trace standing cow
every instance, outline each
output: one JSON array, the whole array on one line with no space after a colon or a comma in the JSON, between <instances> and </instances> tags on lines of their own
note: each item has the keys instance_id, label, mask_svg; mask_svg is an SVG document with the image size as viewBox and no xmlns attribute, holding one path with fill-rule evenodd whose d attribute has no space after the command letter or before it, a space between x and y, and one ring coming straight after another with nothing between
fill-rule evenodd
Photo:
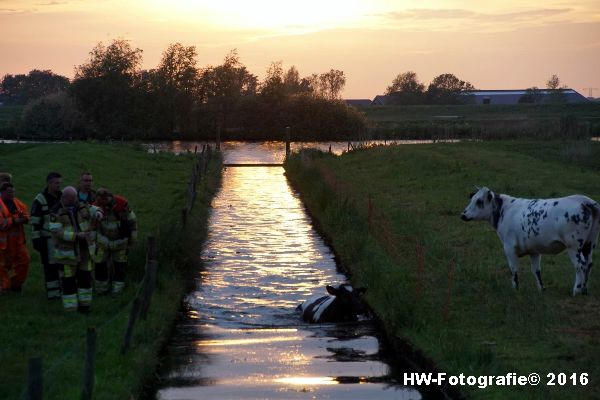
<instances>
[{"instance_id":1,"label":"standing cow","mask_svg":"<svg viewBox=\"0 0 600 400\"><path fill-rule=\"evenodd\" d=\"M592 253L595 248L600 228L600 204L585 196L577 195L553 199L525 199L512 197L504 194L497 194L486 188L477 188L477 192L471 195L471 201L460 216L464 221L477 220L486 220L493 226L501 240L512 276L513 287L518 289L518 258L527 255L531 257L531 268L540 290L544 289L541 277L540 264L541 254L556 254L566 249L576 271L573 295L581 293L586 294L588 280L592 264Z\"/></svg>"}]
</instances>

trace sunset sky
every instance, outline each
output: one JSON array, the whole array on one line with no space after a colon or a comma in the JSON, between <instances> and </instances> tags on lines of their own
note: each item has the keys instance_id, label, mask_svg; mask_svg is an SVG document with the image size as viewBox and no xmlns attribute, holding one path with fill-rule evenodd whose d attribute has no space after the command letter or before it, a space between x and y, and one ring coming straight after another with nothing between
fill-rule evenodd
<instances>
[{"instance_id":1,"label":"sunset sky","mask_svg":"<svg viewBox=\"0 0 600 400\"><path fill-rule=\"evenodd\" d=\"M69 77L73 77L73 67L86 61L90 50L100 41L107 42L115 38L128 38L133 46L143 49L143 68L154 68L168 44L177 42L198 47L198 66L217 65L231 49L237 48L242 62L261 79L271 61L283 61L285 68L295 64L302 76L327 71L332 68L343 70L347 78L344 98L370 98L382 93L398 73L413 70L424 84L440 73L452 73L481 89L511 89L542 86L552 74L557 74L563 83L587 96L589 87L599 88L592 93L600 98L600 0L594 0L441 0L437 1L345 0L212 0L122 0L118 1L32 0L0 0L0 75L25 73L32 69L48 69Z\"/></svg>"}]
</instances>

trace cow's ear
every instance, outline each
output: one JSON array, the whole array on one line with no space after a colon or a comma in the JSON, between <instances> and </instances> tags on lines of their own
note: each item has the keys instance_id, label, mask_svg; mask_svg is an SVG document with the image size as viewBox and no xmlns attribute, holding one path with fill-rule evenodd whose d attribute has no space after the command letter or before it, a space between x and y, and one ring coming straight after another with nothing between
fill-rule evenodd
<instances>
[{"instance_id":1,"label":"cow's ear","mask_svg":"<svg viewBox=\"0 0 600 400\"><path fill-rule=\"evenodd\" d=\"M335 287L328 285L326 287L327 292L332 295L337 295L338 291Z\"/></svg>"},{"instance_id":2,"label":"cow's ear","mask_svg":"<svg viewBox=\"0 0 600 400\"><path fill-rule=\"evenodd\" d=\"M363 295L365 294L367 289L365 288L355 288L355 290L359 295Z\"/></svg>"},{"instance_id":3,"label":"cow's ear","mask_svg":"<svg viewBox=\"0 0 600 400\"><path fill-rule=\"evenodd\" d=\"M493 198L493 195L491 191L488 191L487 198L488 202L491 202Z\"/></svg>"}]
</instances>

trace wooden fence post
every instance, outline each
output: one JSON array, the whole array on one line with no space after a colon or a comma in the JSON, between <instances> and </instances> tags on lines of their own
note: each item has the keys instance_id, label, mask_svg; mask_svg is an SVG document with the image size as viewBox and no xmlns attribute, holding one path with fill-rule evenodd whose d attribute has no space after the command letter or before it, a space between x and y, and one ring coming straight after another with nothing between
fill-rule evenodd
<instances>
[{"instance_id":1,"label":"wooden fence post","mask_svg":"<svg viewBox=\"0 0 600 400\"><path fill-rule=\"evenodd\" d=\"M148 260L146 267L146 269L143 292L143 299L140 311L140 315L143 320L146 320L147 314L155 286L156 282L157 270L157 266L158 264L156 260Z\"/></svg>"},{"instance_id":2,"label":"wooden fence post","mask_svg":"<svg viewBox=\"0 0 600 400\"><path fill-rule=\"evenodd\" d=\"M218 124L217 128L216 139L216 149L217 151L220 150L221 138L221 124Z\"/></svg>"},{"instance_id":3,"label":"wooden fence post","mask_svg":"<svg viewBox=\"0 0 600 400\"><path fill-rule=\"evenodd\" d=\"M146 320L148 310L155 285L157 272L157 253L155 237L153 236L148 236L147 254L146 259L145 272L142 287L140 310L141 319Z\"/></svg>"},{"instance_id":4,"label":"wooden fence post","mask_svg":"<svg viewBox=\"0 0 600 400\"><path fill-rule=\"evenodd\" d=\"M157 260L157 255L156 238L153 236L148 236L147 239L147 260L145 261L152 260Z\"/></svg>"},{"instance_id":5,"label":"wooden fence post","mask_svg":"<svg viewBox=\"0 0 600 400\"><path fill-rule=\"evenodd\" d=\"M286 158L289 157L289 156L291 152L291 142L290 144L291 138L291 129L289 126L285 128L285 132L286 150Z\"/></svg>"},{"instance_id":6,"label":"wooden fence post","mask_svg":"<svg viewBox=\"0 0 600 400\"><path fill-rule=\"evenodd\" d=\"M125 355L130 345L131 338L136 320L139 313L141 300L138 296L134 301L132 307L130 314L126 331L124 338L123 344L121 350L121 354Z\"/></svg>"},{"instance_id":7,"label":"wooden fence post","mask_svg":"<svg viewBox=\"0 0 600 400\"><path fill-rule=\"evenodd\" d=\"M373 217L373 203L372 196L370 193L368 196L368 224L371 228L373 221L372 222Z\"/></svg>"},{"instance_id":8,"label":"wooden fence post","mask_svg":"<svg viewBox=\"0 0 600 400\"><path fill-rule=\"evenodd\" d=\"M43 383L42 360L41 356L34 358L30 358L28 362L27 398L27 400L42 400L43 396Z\"/></svg>"},{"instance_id":9,"label":"wooden fence post","mask_svg":"<svg viewBox=\"0 0 600 400\"><path fill-rule=\"evenodd\" d=\"M82 392L81 397L82 400L91 400L93 391L94 383L95 366L96 350L96 331L95 327L88 327L87 331L86 348L85 360L84 375L84 380Z\"/></svg>"},{"instance_id":10,"label":"wooden fence post","mask_svg":"<svg viewBox=\"0 0 600 400\"><path fill-rule=\"evenodd\" d=\"M416 292L415 296L418 301L420 301L421 297L423 282L423 275L425 258L424 249L418 242L415 247L416 253L416 261L417 267L416 273L417 277L416 282L416 289L415 287Z\"/></svg>"}]
</instances>

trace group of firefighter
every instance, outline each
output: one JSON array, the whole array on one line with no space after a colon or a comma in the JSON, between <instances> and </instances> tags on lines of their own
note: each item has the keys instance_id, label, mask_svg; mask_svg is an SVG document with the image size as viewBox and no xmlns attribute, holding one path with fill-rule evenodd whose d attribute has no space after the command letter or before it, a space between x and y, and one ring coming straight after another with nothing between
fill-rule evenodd
<instances>
[{"instance_id":1,"label":"group of firefighter","mask_svg":"<svg viewBox=\"0 0 600 400\"><path fill-rule=\"evenodd\" d=\"M20 293L28 274L30 260L25 237L25 225L31 223L31 236L33 248L39 253L44 274L47 299L62 299L65 311L90 312L93 295L111 294L118 295L125 288L125 276L129 249L137 240L137 223L135 214L123 196L113 194L106 189L92 190L92 174L87 171L81 174L78 187L68 186L61 190L62 176L56 172L48 173L46 180L46 188L34 198L30 214L26 205L15 196L15 187L10 174L0 172L0 294Z\"/></svg>"}]
</instances>

